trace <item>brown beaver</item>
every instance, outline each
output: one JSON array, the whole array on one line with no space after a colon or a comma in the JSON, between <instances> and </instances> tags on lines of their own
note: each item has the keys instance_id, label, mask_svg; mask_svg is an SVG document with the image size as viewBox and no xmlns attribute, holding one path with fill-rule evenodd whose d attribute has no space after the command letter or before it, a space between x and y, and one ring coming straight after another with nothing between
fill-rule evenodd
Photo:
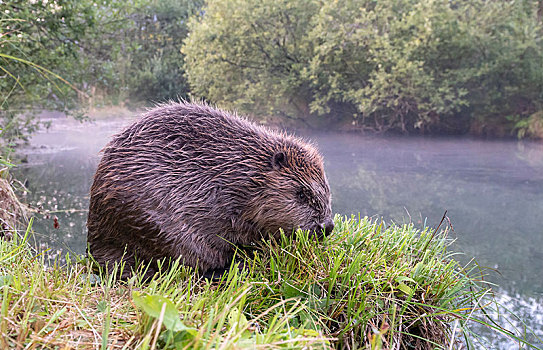
<instances>
[{"instance_id":1,"label":"brown beaver","mask_svg":"<svg viewBox=\"0 0 543 350\"><path fill-rule=\"evenodd\" d=\"M142 118L114 137L105 148L91 188L88 222L88 247L93 258L102 265L123 261L132 268L138 261L149 262L161 258L180 258L185 265L196 267L203 273L225 268L232 260L235 245L248 245L270 234L276 234L281 227L287 234L298 228L318 234L329 234L333 229L330 189L323 168L322 157L313 146L295 137L273 131L204 104L188 103L169 103L157 107L144 114ZM155 273L152 267L148 274Z\"/></svg>"}]
</instances>

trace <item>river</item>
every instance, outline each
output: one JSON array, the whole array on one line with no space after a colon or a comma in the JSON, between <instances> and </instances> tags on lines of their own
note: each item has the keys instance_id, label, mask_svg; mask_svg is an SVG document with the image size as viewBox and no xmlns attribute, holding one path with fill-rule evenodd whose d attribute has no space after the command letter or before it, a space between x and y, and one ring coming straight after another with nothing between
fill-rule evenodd
<instances>
[{"instance_id":1,"label":"river","mask_svg":"<svg viewBox=\"0 0 543 350\"><path fill-rule=\"evenodd\" d=\"M452 249L460 253L454 257L464 264L475 257L480 266L487 267L485 279L499 285L495 289L501 303L521 317L541 338L543 334L543 143L508 140L493 141L464 138L382 137L355 134L327 132L323 133L305 133L301 135L317 144L323 155L333 197L333 211L342 215L358 214L383 218L387 222L403 223L412 221L418 226L437 226L446 211L453 229L450 234L456 240ZM23 161L13 172L16 177L24 182L28 190L24 199L34 207L56 212L45 215L37 214L34 225L36 244L48 249L51 256L85 252L88 193L97 164L100 158L99 150L106 144L111 135L130 122L130 118L79 123L68 118L51 118L52 127L36 134L21 152L25 155ZM517 348L512 341L498 337L493 341L498 349ZM58 218L59 228L54 228L54 215ZM446 219L442 226L450 224ZM512 320L518 327L520 322Z\"/></svg>"}]
</instances>

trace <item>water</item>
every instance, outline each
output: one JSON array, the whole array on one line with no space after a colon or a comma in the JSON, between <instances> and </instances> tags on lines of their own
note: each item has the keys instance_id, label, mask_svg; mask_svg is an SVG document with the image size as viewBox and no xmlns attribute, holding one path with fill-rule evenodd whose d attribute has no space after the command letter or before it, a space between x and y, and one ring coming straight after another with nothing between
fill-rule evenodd
<instances>
[{"instance_id":1,"label":"water","mask_svg":"<svg viewBox=\"0 0 543 350\"><path fill-rule=\"evenodd\" d=\"M17 179L23 182L28 192L18 193L23 196L23 201L28 203L37 210L33 226L37 243L43 249L48 249L51 257L68 252L79 254L86 253L86 221L89 198L88 194L97 165L100 159L100 151L106 144L112 135L130 123L131 119L102 120L95 122L80 123L71 119L61 118L54 118L47 120L52 122L51 128L40 132L31 139L30 145L19 152L24 155L23 162L16 168L12 172ZM59 227L55 230L54 221L57 216Z\"/></svg>"},{"instance_id":2,"label":"water","mask_svg":"<svg viewBox=\"0 0 543 350\"><path fill-rule=\"evenodd\" d=\"M480 265L492 268L499 272L488 271L484 279L497 283L500 300L521 317L541 338L543 330L543 143L508 141L491 141L456 138L379 137L339 133L318 133L302 135L316 142L324 156L326 169L332 191L334 212L346 215L358 213L400 223L412 221L419 225L437 226L446 210L454 229L451 234L456 240L454 249L462 253L455 258L464 263L475 257ZM89 190L99 157L99 151L111 136L131 121L127 119L81 124L67 119L54 119L51 130L38 133L25 150L27 163L21 164L14 172L18 179L25 180L29 192L25 199L35 207L55 211L47 215L37 214L34 226L38 243L44 248L51 247L50 254L85 253L86 233L85 224ZM517 348L514 343L505 339L495 339L496 349ZM58 218L59 228L54 229L54 215Z\"/></svg>"},{"instance_id":3,"label":"water","mask_svg":"<svg viewBox=\"0 0 543 350\"><path fill-rule=\"evenodd\" d=\"M359 212L363 215L376 216L399 223L412 222L420 226L428 225L436 228L446 211L454 230L451 237L456 239L452 249L463 254L454 257L465 264L475 256L478 264L496 271L487 270L484 279L500 286L497 290L497 298L501 305L517 314L539 338L529 337L531 342L543 349L543 285L543 143L508 141L490 141L461 138L371 137L352 134L326 134L306 135L316 141L324 156L326 169L333 195L333 208L335 212L346 214ZM496 336L480 328L476 331L481 335L491 339L492 349L519 349L518 345L512 340ZM522 322L512 317L505 316L502 308L498 322L507 329L522 329Z\"/></svg>"},{"instance_id":4,"label":"water","mask_svg":"<svg viewBox=\"0 0 543 350\"><path fill-rule=\"evenodd\" d=\"M481 265L498 269L503 277L493 273L491 279L513 292L535 295L543 295L543 143L471 140L467 139L404 138L382 138L340 134L322 134L313 136L325 158L327 172L332 189L334 211L345 214L360 212L364 215L378 215L400 223L411 220L418 224L426 223L431 226L437 226L446 210L454 229L453 237L457 238L457 249L464 252L466 261L475 256Z\"/></svg>"}]
</instances>

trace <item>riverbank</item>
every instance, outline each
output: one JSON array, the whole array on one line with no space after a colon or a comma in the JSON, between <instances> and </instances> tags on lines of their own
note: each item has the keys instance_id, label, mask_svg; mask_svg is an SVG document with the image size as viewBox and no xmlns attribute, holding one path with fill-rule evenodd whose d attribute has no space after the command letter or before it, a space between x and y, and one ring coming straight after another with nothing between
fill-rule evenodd
<instances>
[{"instance_id":1,"label":"riverbank","mask_svg":"<svg viewBox=\"0 0 543 350\"><path fill-rule=\"evenodd\" d=\"M50 347L119 349L125 348L253 348L258 345L266 347L316 348L419 349L448 348L460 341L478 341L469 330L488 291L471 276L468 270L452 259L448 248L447 230L437 233L429 229L419 231L411 225L387 226L383 221L366 218L342 218L337 216L335 233L319 243L299 232L294 239L285 238L280 242L270 242L257 249L254 258L246 258L246 270L240 271L234 267L219 284L199 279L187 268L176 266L145 284L137 276L124 283L106 276L101 281L91 274L89 262L76 262L74 257L66 256L67 266L46 262L45 255L32 250L27 243L31 231L12 241L0 241L0 278L2 347Z\"/></svg>"}]
</instances>

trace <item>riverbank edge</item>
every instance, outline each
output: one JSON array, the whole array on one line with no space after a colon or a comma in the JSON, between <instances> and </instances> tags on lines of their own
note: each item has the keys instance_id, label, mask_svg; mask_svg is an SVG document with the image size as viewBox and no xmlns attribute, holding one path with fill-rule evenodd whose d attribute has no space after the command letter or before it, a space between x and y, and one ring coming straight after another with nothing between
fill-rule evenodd
<instances>
[{"instance_id":1,"label":"riverbank edge","mask_svg":"<svg viewBox=\"0 0 543 350\"><path fill-rule=\"evenodd\" d=\"M436 131L404 132L397 130L379 131L364 127L353 121L339 123L322 127L316 127L292 118L280 118L270 115L266 116L238 113L247 117L257 124L278 130L287 130L291 132L319 131L328 130L352 134L398 136L444 138L450 137L467 138L486 140L522 140L538 142L543 142L543 112L535 114L519 127L512 125L498 125L490 126L481 122L473 122L463 131L446 132L440 129ZM83 114L82 122L99 121L110 119L138 119L147 111L160 104L160 102L147 104L137 103L126 106L112 105L88 108ZM40 121L47 121L69 117L62 112L47 110L43 110L36 115ZM230 112L239 112L235 109ZM212 105L220 108L220 105Z\"/></svg>"},{"instance_id":2,"label":"riverbank edge","mask_svg":"<svg viewBox=\"0 0 543 350\"><path fill-rule=\"evenodd\" d=\"M244 270L235 265L217 282L206 281L176 262L148 282L141 281L141 273L126 281L117 282L113 275L99 277L93 274L90 262L67 255L65 266L46 260L46 255L35 251L26 243L31 234L31 226L11 241L0 240L0 293L2 297L0 327L2 347L13 348L26 346L76 348L128 349L135 348L252 348L256 346L302 348L359 348L374 349L407 348L426 349L455 347L460 342L481 341L469 331L471 322L487 323L475 316L489 290L474 277L474 270L459 265L448 250L447 228L440 233L428 228L419 231L412 225L388 225L379 219L335 216L335 233L318 243L301 230L292 237L283 236L280 240L267 242L256 248L252 257L244 256Z\"/></svg>"}]
</instances>

